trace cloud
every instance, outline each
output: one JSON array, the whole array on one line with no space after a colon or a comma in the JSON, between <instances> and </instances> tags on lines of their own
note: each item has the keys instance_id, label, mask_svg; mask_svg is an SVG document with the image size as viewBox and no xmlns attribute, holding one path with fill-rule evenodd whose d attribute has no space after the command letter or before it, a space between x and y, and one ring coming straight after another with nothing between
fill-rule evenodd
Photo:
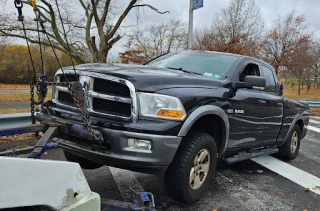
<instances>
[{"instance_id":1,"label":"cloud","mask_svg":"<svg viewBox=\"0 0 320 211\"><path fill-rule=\"evenodd\" d=\"M261 8L262 14L265 21L265 26L270 27L275 19L280 15L284 15L293 9L297 10L298 14L305 14L307 21L310 25L309 29L313 31L320 29L320 11L319 13L320 4L319 0L275 0L256 0L256 4ZM182 20L187 22L189 15L189 2L186 0L141 0L140 3L148 3L162 11L170 11L170 13L162 15L155 12L148 8L140 9L138 14L136 9L130 12L125 22L125 25L133 25L137 23L136 19L139 13L139 21L140 26L162 22L166 22L173 18ZM194 11L194 26L206 26L210 25L216 13L220 12L221 9L228 6L229 1L225 0L204 0L204 8L199 9ZM5 6L5 10L15 15L16 11L13 4L9 1ZM129 0L114 0L119 8L119 11L123 10L128 1ZM123 41L117 44L112 50L112 54L116 54L122 50ZM31 8L25 7L23 12L33 18L33 13ZM315 35L320 39L320 32L316 31ZM74 1L78 0L71 0Z\"/></svg>"}]
</instances>

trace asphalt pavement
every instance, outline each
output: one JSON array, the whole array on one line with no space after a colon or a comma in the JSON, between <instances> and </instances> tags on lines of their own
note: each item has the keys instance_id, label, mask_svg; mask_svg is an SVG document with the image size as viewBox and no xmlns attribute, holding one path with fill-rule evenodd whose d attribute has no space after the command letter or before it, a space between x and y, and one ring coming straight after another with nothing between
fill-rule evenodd
<instances>
[{"instance_id":1,"label":"asphalt pavement","mask_svg":"<svg viewBox=\"0 0 320 211\"><path fill-rule=\"evenodd\" d=\"M5 94L20 93L30 93L30 89L26 89L28 90L0 90L0 94ZM52 91L51 87L49 90L48 88L48 92L51 92Z\"/></svg>"},{"instance_id":2,"label":"asphalt pavement","mask_svg":"<svg viewBox=\"0 0 320 211\"><path fill-rule=\"evenodd\" d=\"M11 102L0 102L0 109L5 108L15 108L17 109L30 108L30 102L19 102L13 101ZM28 93L31 91L29 90L0 90L0 95L2 94L6 95L5 94L24 93ZM52 92L52 90L50 89L48 89L48 92Z\"/></svg>"},{"instance_id":3,"label":"asphalt pavement","mask_svg":"<svg viewBox=\"0 0 320 211\"><path fill-rule=\"evenodd\" d=\"M319 181L320 175L320 117L312 117L310 123L310 128L306 137L302 140L301 147L299 154L295 160L288 162L282 161L274 155L277 165L284 164L299 171L300 179L292 181L284 176L288 170L284 168L277 173L262 166L251 160L238 163L228 166L222 164L218 165L215 176L209 189L201 200L193 205L187 205L181 204L169 198L164 189L162 176L143 174L105 166L95 170L83 170L86 178L92 190L100 194L102 200L107 199L122 200L131 202L136 192L146 191L153 193L155 197L157 210L164 211L175 211L179 210L188 211L210 211L217 209L220 211L293 211L303 211L320 210L320 196L313 191L318 187L306 191L304 187L300 185L307 176L312 176L315 181ZM42 159L66 160L61 149L50 151Z\"/></svg>"},{"instance_id":4,"label":"asphalt pavement","mask_svg":"<svg viewBox=\"0 0 320 211\"><path fill-rule=\"evenodd\" d=\"M1 102L0 105L0 109L6 108L10 108L15 109L13 108L19 109L30 108L30 102Z\"/></svg>"}]
</instances>

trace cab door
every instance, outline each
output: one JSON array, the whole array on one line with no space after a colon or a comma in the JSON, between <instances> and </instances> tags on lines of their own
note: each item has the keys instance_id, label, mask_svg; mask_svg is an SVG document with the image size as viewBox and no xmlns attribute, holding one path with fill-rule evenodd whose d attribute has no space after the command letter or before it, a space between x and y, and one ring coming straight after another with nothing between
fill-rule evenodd
<instances>
[{"instance_id":1,"label":"cab door","mask_svg":"<svg viewBox=\"0 0 320 211\"><path fill-rule=\"evenodd\" d=\"M260 65L261 72L263 76L266 80L266 85L264 93L266 101L264 108L264 121L263 128L262 137L269 145L273 145L275 143L281 127L283 115L283 100L281 96L279 96L279 92L278 85L276 78L275 72L272 68L265 65Z\"/></svg>"},{"instance_id":2,"label":"cab door","mask_svg":"<svg viewBox=\"0 0 320 211\"><path fill-rule=\"evenodd\" d=\"M254 89L250 89L242 88L235 91L234 96L230 99L230 103L232 108L228 111L229 115L230 131L229 137L228 148L251 148L260 145L264 144L263 140L261 139L263 130L264 118L264 108L266 104L266 100L264 91L260 88ZM247 61L239 71L235 77L234 81L244 81L244 77L248 75L253 75L260 76L259 64L252 61Z\"/></svg>"}]
</instances>

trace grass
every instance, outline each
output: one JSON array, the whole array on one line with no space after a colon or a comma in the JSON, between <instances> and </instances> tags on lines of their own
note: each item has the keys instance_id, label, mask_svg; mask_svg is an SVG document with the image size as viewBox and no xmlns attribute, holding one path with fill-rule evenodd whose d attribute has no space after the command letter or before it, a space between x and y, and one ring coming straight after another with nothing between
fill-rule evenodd
<instances>
[{"instance_id":1,"label":"grass","mask_svg":"<svg viewBox=\"0 0 320 211\"><path fill-rule=\"evenodd\" d=\"M4 114L19 113L23 113L30 112L30 109L32 108L1 108L0 110L0 114Z\"/></svg>"},{"instance_id":2,"label":"grass","mask_svg":"<svg viewBox=\"0 0 320 211\"><path fill-rule=\"evenodd\" d=\"M313 88L313 87L307 92L307 88L306 86L301 89L300 91L300 95L298 95L298 89L297 85L293 87L284 87L284 94L283 96L294 99L298 100L299 99L320 99L320 88L318 89Z\"/></svg>"},{"instance_id":3,"label":"grass","mask_svg":"<svg viewBox=\"0 0 320 211\"><path fill-rule=\"evenodd\" d=\"M7 94L0 94L0 102L30 102L30 93L9 93ZM49 91L45 100L49 100L52 99L52 93L50 92ZM35 92L35 100L37 95Z\"/></svg>"},{"instance_id":4,"label":"grass","mask_svg":"<svg viewBox=\"0 0 320 211\"><path fill-rule=\"evenodd\" d=\"M30 89L30 85L24 84L6 84L0 83L0 90L25 90Z\"/></svg>"},{"instance_id":5,"label":"grass","mask_svg":"<svg viewBox=\"0 0 320 211\"><path fill-rule=\"evenodd\" d=\"M320 108L310 108L310 114L314 116L320 116Z\"/></svg>"},{"instance_id":6,"label":"grass","mask_svg":"<svg viewBox=\"0 0 320 211\"><path fill-rule=\"evenodd\" d=\"M20 140L32 140L32 141L37 139L37 136L36 138L35 133L25 133L27 134L14 135L10 136L6 136L0 137L0 143L3 142L22 141Z\"/></svg>"}]
</instances>

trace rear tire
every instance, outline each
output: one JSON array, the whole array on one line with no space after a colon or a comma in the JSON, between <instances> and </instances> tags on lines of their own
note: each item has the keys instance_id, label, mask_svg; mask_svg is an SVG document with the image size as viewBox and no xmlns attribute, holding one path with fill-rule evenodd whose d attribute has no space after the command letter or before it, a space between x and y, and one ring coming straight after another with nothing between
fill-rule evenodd
<instances>
[{"instance_id":1,"label":"rear tire","mask_svg":"<svg viewBox=\"0 0 320 211\"><path fill-rule=\"evenodd\" d=\"M200 132L190 132L182 141L176 154L172 162L166 171L164 181L165 188L169 196L174 199L183 203L191 204L196 202L202 197L212 181L217 161L217 148L214 139L208 134Z\"/></svg>"},{"instance_id":2,"label":"rear tire","mask_svg":"<svg viewBox=\"0 0 320 211\"><path fill-rule=\"evenodd\" d=\"M300 148L301 136L301 131L299 125L295 125L289 136L288 140L280 147L279 148L279 156L283 158L288 160L292 160L295 159L298 154Z\"/></svg>"},{"instance_id":3,"label":"rear tire","mask_svg":"<svg viewBox=\"0 0 320 211\"><path fill-rule=\"evenodd\" d=\"M102 167L103 165L96 163L93 162L88 160L75 155L66 150L63 150L65 156L68 161L77 163L82 167L80 168L87 169L96 169Z\"/></svg>"}]
</instances>

